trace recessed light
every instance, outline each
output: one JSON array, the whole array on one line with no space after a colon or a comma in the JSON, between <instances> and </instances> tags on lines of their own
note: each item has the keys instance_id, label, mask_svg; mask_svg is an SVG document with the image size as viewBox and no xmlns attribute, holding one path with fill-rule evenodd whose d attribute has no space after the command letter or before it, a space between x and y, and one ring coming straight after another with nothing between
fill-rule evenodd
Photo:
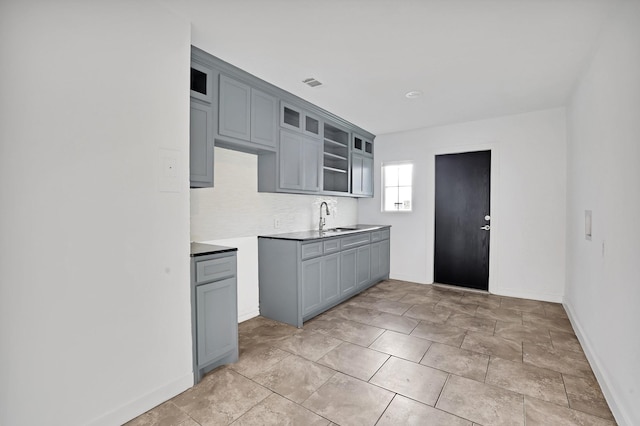
<instances>
[{"instance_id":1,"label":"recessed light","mask_svg":"<svg viewBox=\"0 0 640 426\"><path fill-rule=\"evenodd\" d=\"M405 96L406 98L413 99L421 97L424 94L420 91L418 90L414 90L406 93Z\"/></svg>"}]
</instances>

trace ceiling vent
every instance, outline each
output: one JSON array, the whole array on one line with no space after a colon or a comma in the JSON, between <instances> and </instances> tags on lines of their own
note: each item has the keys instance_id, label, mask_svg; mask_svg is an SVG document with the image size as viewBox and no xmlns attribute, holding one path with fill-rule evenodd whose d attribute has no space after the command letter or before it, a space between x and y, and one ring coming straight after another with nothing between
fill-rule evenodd
<instances>
[{"instance_id":1,"label":"ceiling vent","mask_svg":"<svg viewBox=\"0 0 640 426\"><path fill-rule=\"evenodd\" d=\"M323 85L322 84L322 83L314 78L308 78L301 81L311 87L315 87Z\"/></svg>"}]
</instances>

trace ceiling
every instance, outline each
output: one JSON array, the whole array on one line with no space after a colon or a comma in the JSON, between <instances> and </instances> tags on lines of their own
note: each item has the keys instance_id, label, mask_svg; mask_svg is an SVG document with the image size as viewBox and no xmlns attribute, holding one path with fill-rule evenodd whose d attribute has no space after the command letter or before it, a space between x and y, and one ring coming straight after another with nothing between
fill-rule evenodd
<instances>
[{"instance_id":1,"label":"ceiling","mask_svg":"<svg viewBox=\"0 0 640 426\"><path fill-rule=\"evenodd\" d=\"M611 0L194 0L163 0L174 10L192 22L192 44L263 79L334 113L375 134L380 134L556 107L565 105L574 83L587 62L600 30L616 1ZM312 76L324 84L311 89L301 81ZM404 94L413 90L423 91L423 97L408 100Z\"/></svg>"}]
</instances>

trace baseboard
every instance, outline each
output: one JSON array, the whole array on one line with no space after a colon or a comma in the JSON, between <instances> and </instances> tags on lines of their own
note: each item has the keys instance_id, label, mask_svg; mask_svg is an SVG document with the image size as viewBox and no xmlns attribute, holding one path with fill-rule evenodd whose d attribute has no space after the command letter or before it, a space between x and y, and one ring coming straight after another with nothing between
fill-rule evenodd
<instances>
[{"instance_id":1,"label":"baseboard","mask_svg":"<svg viewBox=\"0 0 640 426\"><path fill-rule=\"evenodd\" d=\"M152 391L135 400L105 414L87 423L91 426L112 426L118 424L123 424L162 403L181 393L194 385L194 377L192 371L190 373Z\"/></svg>"},{"instance_id":2,"label":"baseboard","mask_svg":"<svg viewBox=\"0 0 640 426\"><path fill-rule=\"evenodd\" d=\"M251 311L247 313L242 314L238 316L238 323L240 323L250 319L256 317L260 315L259 310L256 309L255 311Z\"/></svg>"},{"instance_id":3,"label":"baseboard","mask_svg":"<svg viewBox=\"0 0 640 426\"><path fill-rule=\"evenodd\" d=\"M498 291L494 291L490 288L490 293L502 296L535 300L557 303L562 303L563 299L563 295L561 294L539 293L535 292L525 292L520 290L508 289L501 289ZM436 283L429 283L418 280L410 276L404 276L401 274L395 274L390 277L390 279L428 285L443 285ZM468 289L463 287L451 286L452 288L456 288L461 290L478 291L474 289Z\"/></svg>"},{"instance_id":4,"label":"baseboard","mask_svg":"<svg viewBox=\"0 0 640 426\"><path fill-rule=\"evenodd\" d=\"M534 300L550 302L557 303L562 303L564 295L562 294L548 293L530 292L524 291L517 289L501 288L496 291L492 291L495 289L489 288L490 292L497 295L502 296Z\"/></svg>"},{"instance_id":5,"label":"baseboard","mask_svg":"<svg viewBox=\"0 0 640 426\"><path fill-rule=\"evenodd\" d=\"M420 284L431 284L417 278L409 275L397 274L393 273L392 275L391 273L389 278L394 280L403 281Z\"/></svg>"},{"instance_id":6,"label":"baseboard","mask_svg":"<svg viewBox=\"0 0 640 426\"><path fill-rule=\"evenodd\" d=\"M615 387L611 385L611 381L607 372L600 361L589 340L575 314L575 311L570 303L566 302L563 305L567 313L576 335L583 349L588 361L601 388L605 398L618 425L621 426L631 426L632 424L630 417L624 408L615 402L622 399L616 397Z\"/></svg>"}]
</instances>

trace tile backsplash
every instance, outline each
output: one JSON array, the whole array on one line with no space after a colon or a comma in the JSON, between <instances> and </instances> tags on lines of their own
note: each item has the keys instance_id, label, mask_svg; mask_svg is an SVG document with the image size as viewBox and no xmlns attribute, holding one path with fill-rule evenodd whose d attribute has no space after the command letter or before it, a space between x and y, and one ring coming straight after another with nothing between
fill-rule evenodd
<instances>
[{"instance_id":1,"label":"tile backsplash","mask_svg":"<svg viewBox=\"0 0 640 426\"><path fill-rule=\"evenodd\" d=\"M325 200L329 204L330 213L325 222L328 228L353 224L357 222L357 200L353 198L271 193L258 193L257 188L257 156L215 147L214 188L191 189L191 241L202 241L249 236L264 235L312 229L317 228L321 202Z\"/></svg>"}]
</instances>

